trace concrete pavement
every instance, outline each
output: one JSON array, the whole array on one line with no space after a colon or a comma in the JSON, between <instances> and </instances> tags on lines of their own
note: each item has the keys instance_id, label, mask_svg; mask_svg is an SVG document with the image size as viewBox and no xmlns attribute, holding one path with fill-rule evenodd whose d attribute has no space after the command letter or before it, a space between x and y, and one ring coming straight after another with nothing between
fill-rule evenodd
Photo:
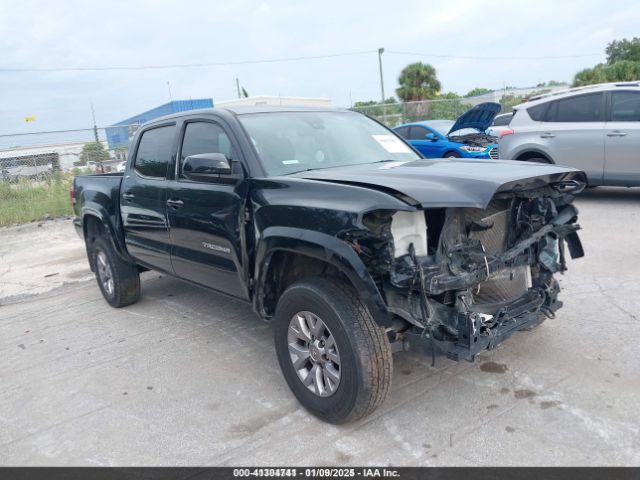
<instances>
[{"instance_id":1,"label":"concrete pavement","mask_svg":"<svg viewBox=\"0 0 640 480\"><path fill-rule=\"evenodd\" d=\"M149 271L143 275L143 297L139 303L120 310L109 308L89 274L83 246L67 220L0 230L0 465L612 465L640 465L640 350L634 330L639 327L640 295L640 190L602 188L587 192L578 200L586 258L569 263L570 271L561 278L565 308L535 331L518 333L494 351L483 353L475 363L456 363L440 358L433 369L430 358L404 353L394 356L394 383L386 403L374 415L358 423L337 427L319 422L298 405L281 376L275 356L270 327L255 317L248 305Z\"/></svg>"}]
</instances>

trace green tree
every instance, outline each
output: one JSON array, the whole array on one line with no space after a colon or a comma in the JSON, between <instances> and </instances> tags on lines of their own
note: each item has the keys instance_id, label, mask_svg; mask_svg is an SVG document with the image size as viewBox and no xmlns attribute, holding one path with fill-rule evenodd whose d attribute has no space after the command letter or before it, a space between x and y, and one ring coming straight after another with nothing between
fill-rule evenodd
<instances>
[{"instance_id":1,"label":"green tree","mask_svg":"<svg viewBox=\"0 0 640 480\"><path fill-rule=\"evenodd\" d=\"M592 68L588 68L580 71L574 76L573 86L580 86L593 84L610 82L633 81L640 79L640 62L628 60L620 60L610 64L599 64Z\"/></svg>"},{"instance_id":2,"label":"green tree","mask_svg":"<svg viewBox=\"0 0 640 480\"><path fill-rule=\"evenodd\" d=\"M546 82L541 82L536 85L536 87L550 87L563 86L568 85L566 82L560 81L551 80Z\"/></svg>"},{"instance_id":3,"label":"green tree","mask_svg":"<svg viewBox=\"0 0 640 480\"><path fill-rule=\"evenodd\" d=\"M396 104L397 100L393 97L389 97L382 102L373 100L367 101L358 101L354 103L353 107L356 108L369 107L379 105L383 105Z\"/></svg>"},{"instance_id":4,"label":"green tree","mask_svg":"<svg viewBox=\"0 0 640 480\"><path fill-rule=\"evenodd\" d=\"M635 37L630 40L625 39L619 40L615 40L608 44L606 48L607 60L607 64L611 65L617 62L627 60L627 61L640 62L640 37Z\"/></svg>"},{"instance_id":5,"label":"green tree","mask_svg":"<svg viewBox=\"0 0 640 480\"><path fill-rule=\"evenodd\" d=\"M397 102L397 100L393 97L389 97L382 102L373 100L367 101L358 101L354 103L353 108L355 110L370 116L374 117L390 126L394 126L400 122L402 118L403 105Z\"/></svg>"},{"instance_id":6,"label":"green tree","mask_svg":"<svg viewBox=\"0 0 640 480\"><path fill-rule=\"evenodd\" d=\"M501 106L501 112L504 113L510 112L513 108L513 106L517 105L526 101L525 97L521 96L517 96L512 94L507 94L502 97L499 102Z\"/></svg>"},{"instance_id":7,"label":"green tree","mask_svg":"<svg viewBox=\"0 0 640 480\"><path fill-rule=\"evenodd\" d=\"M426 100L435 98L440 90L441 85L437 78L436 71L433 66L419 62L408 65L402 70L398 79L399 86L396 90L396 94L402 101L407 102Z\"/></svg>"},{"instance_id":8,"label":"green tree","mask_svg":"<svg viewBox=\"0 0 640 480\"><path fill-rule=\"evenodd\" d=\"M87 162L92 161L97 163L101 163L109 159L109 153L105 149L102 143L98 142L92 142L90 143L86 143L83 147L79 159L79 164L85 166Z\"/></svg>"},{"instance_id":9,"label":"green tree","mask_svg":"<svg viewBox=\"0 0 640 480\"><path fill-rule=\"evenodd\" d=\"M485 88L481 87L477 87L468 92L465 96L466 97L472 97L490 93L492 90Z\"/></svg>"},{"instance_id":10,"label":"green tree","mask_svg":"<svg viewBox=\"0 0 640 480\"><path fill-rule=\"evenodd\" d=\"M609 82L634 81L640 79L640 38L635 37L630 40L626 39L612 41L606 46L607 62L598 64L591 68L587 68L580 71L575 74L573 82L573 86L581 86L593 84Z\"/></svg>"}]
</instances>

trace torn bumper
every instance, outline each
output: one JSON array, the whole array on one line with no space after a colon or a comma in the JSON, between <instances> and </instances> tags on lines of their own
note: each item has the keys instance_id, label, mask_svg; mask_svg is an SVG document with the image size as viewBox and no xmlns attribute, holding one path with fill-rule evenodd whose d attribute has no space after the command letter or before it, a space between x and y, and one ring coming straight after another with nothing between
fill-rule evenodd
<instances>
[{"instance_id":1,"label":"torn bumper","mask_svg":"<svg viewBox=\"0 0 640 480\"><path fill-rule=\"evenodd\" d=\"M515 301L500 308L498 312L494 315L484 313L482 306L474 305L475 309L457 315L457 338L438 338L426 330L418 332L412 329L402 334L403 349L416 351L430 355L443 354L453 360L473 360L476 354L484 350L494 348L517 331L535 326L543 321L545 316L551 316L562 306L562 302L556 300L546 307L547 298L546 292L536 289L532 289Z\"/></svg>"}]
</instances>

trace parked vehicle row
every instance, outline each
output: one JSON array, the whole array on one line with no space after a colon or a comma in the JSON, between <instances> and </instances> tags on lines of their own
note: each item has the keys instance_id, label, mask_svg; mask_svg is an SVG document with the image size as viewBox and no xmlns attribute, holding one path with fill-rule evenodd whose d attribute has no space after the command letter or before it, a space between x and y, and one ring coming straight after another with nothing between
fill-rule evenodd
<instances>
[{"instance_id":1,"label":"parked vehicle row","mask_svg":"<svg viewBox=\"0 0 640 480\"><path fill-rule=\"evenodd\" d=\"M352 421L372 413L384 400L392 382L392 351L413 350L430 355L442 354L454 360L473 360L482 350L494 348L518 330L532 328L562 307L555 273L566 270L565 246L574 259L583 255L572 197L586 185L583 172L570 168L532 163L470 159L426 160L388 128L357 112L300 108L240 107L184 112L145 124L135 134L124 174L114 173L76 177L71 191L77 231L85 242L89 263L104 298L112 307L125 307L140 299L140 272L150 268L251 303L257 315L273 324L276 354L284 376L295 397L312 413L333 424Z\"/></svg>"},{"instance_id":2,"label":"parked vehicle row","mask_svg":"<svg viewBox=\"0 0 640 480\"><path fill-rule=\"evenodd\" d=\"M514 114L509 123L509 131L503 133L500 142L500 158L567 165L585 171L590 185L631 186L640 186L640 82L595 85L537 97L524 104L514 107Z\"/></svg>"},{"instance_id":3,"label":"parked vehicle row","mask_svg":"<svg viewBox=\"0 0 640 480\"><path fill-rule=\"evenodd\" d=\"M394 130L427 158L452 158L457 157L514 160L565 165L586 171L590 186L606 185L613 186L640 186L640 82L624 82L581 87L539 96L515 107L512 112L496 115L500 109L499 104L487 103L473 107L455 121L445 120L422 121L398 126Z\"/></svg>"},{"instance_id":4,"label":"parked vehicle row","mask_svg":"<svg viewBox=\"0 0 640 480\"><path fill-rule=\"evenodd\" d=\"M513 112L508 112L496 116L493 121L490 127L486 131L487 134L499 139L502 137L505 132L510 132L509 124L513 116Z\"/></svg>"},{"instance_id":5,"label":"parked vehicle row","mask_svg":"<svg viewBox=\"0 0 640 480\"><path fill-rule=\"evenodd\" d=\"M393 130L402 137L427 158L498 158L498 150L495 138L486 133L500 109L500 104L489 102L475 106L459 117L456 121L448 120L437 120L416 122L398 126Z\"/></svg>"}]
</instances>

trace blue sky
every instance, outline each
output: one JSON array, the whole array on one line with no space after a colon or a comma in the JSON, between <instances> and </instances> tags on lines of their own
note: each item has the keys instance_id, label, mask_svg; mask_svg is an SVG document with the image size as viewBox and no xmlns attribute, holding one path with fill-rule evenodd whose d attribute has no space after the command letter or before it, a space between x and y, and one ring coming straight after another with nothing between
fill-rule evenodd
<instances>
[{"instance_id":1,"label":"blue sky","mask_svg":"<svg viewBox=\"0 0 640 480\"><path fill-rule=\"evenodd\" d=\"M384 68L387 96L394 93L399 72L408 63L419 60L435 65L444 90L463 94L474 87L500 88L504 85L527 86L551 79L570 80L576 71L604 60L604 48L610 40L640 35L640 3L636 1L464 1L379 1L357 2L324 0L320 2L282 1L172 1L19 1L0 0L0 68L24 67L60 67L220 62L329 54L377 49L471 56L539 56L599 54L591 57L539 60L479 60L384 54ZM0 72L0 133L84 127L91 126L90 102L94 104L99 125L106 125L168 101L167 80L171 85L173 98L213 97L214 101L234 98L236 76L251 95L264 94L331 98L335 106L348 106L350 101L379 99L377 53L295 62L163 70L82 72ZM37 122L25 124L24 116L37 115Z\"/></svg>"}]
</instances>

